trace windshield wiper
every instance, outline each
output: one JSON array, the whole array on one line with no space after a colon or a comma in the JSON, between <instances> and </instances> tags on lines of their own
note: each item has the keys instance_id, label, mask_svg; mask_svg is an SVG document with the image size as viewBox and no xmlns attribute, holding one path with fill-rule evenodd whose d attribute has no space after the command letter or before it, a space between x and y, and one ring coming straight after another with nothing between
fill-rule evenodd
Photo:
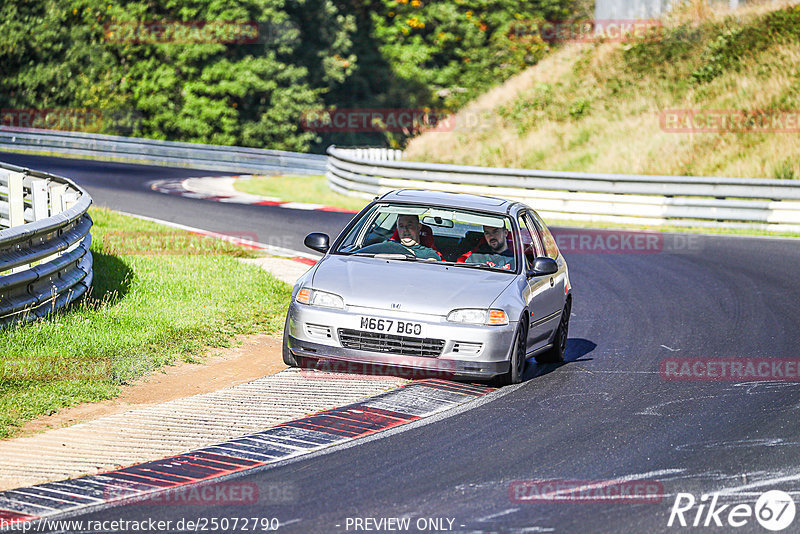
<instances>
[{"instance_id":1,"label":"windshield wiper","mask_svg":"<svg viewBox=\"0 0 800 534\"><path fill-rule=\"evenodd\" d=\"M354 256L376 258L380 259L397 260L412 261L416 261L419 259L413 255L409 255L398 253L372 253L356 252L347 254L349 256Z\"/></svg>"},{"instance_id":2,"label":"windshield wiper","mask_svg":"<svg viewBox=\"0 0 800 534\"><path fill-rule=\"evenodd\" d=\"M407 255L399 253L377 253L372 256L379 259L392 259L397 260L416 261L419 259L413 255Z\"/></svg>"},{"instance_id":3,"label":"windshield wiper","mask_svg":"<svg viewBox=\"0 0 800 534\"><path fill-rule=\"evenodd\" d=\"M494 268L486 264L480 263L464 263L450 262L447 264L452 265L461 266L471 268L486 269L496 271L501 269Z\"/></svg>"}]
</instances>

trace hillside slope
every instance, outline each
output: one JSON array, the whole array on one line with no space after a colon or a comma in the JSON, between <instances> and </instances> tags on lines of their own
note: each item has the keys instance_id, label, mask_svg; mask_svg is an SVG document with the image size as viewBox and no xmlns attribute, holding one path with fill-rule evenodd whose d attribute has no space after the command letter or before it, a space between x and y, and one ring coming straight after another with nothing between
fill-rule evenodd
<instances>
[{"instance_id":1,"label":"hillside slope","mask_svg":"<svg viewBox=\"0 0 800 534\"><path fill-rule=\"evenodd\" d=\"M666 21L660 39L630 43L572 43L463 108L456 117L452 131L429 131L410 141L406 159L477 165L581 171L653 174L796 178L800 175L800 7L761 6L726 16L709 16L703 21ZM673 110L705 110L688 129L685 111L677 115ZM718 120L750 120L732 123L749 131L733 131ZM686 131L709 125L714 132Z\"/></svg>"}]
</instances>

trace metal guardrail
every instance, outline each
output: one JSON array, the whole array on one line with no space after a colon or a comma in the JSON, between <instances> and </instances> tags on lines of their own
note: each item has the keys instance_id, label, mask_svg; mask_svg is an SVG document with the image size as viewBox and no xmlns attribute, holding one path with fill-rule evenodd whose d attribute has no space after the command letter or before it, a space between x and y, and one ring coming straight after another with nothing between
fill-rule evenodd
<instances>
[{"instance_id":1,"label":"metal guardrail","mask_svg":"<svg viewBox=\"0 0 800 534\"><path fill-rule=\"evenodd\" d=\"M0 326L32 320L64 307L85 294L91 284L93 278L90 229L92 222L87 212L92 201L88 193L68 179L7 164L0 163L0 253Z\"/></svg>"},{"instance_id":2,"label":"metal guardrail","mask_svg":"<svg viewBox=\"0 0 800 534\"><path fill-rule=\"evenodd\" d=\"M347 195L370 198L396 188L411 188L480 194L519 200L531 206L548 220L588 221L631 224L762 229L773 231L800 232L800 181L793 180L610 174L566 172L451 165L401 161L402 156L387 150L345 149L332 146L328 150L327 182L333 190Z\"/></svg>"},{"instance_id":3,"label":"metal guardrail","mask_svg":"<svg viewBox=\"0 0 800 534\"><path fill-rule=\"evenodd\" d=\"M48 154L72 156L81 155L106 160L114 160L202 169L209 169L239 173L267 173L279 171L307 174L321 174L325 172L326 156L242 147L164 141L140 138L26 128L0 127L0 148L7 150L44 152Z\"/></svg>"}]
</instances>

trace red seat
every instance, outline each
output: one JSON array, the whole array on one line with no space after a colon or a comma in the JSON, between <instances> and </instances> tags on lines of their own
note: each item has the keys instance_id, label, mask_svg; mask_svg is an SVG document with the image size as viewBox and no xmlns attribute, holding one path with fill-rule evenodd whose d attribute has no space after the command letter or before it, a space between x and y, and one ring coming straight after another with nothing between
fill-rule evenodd
<instances>
[{"instance_id":1,"label":"red seat","mask_svg":"<svg viewBox=\"0 0 800 534\"><path fill-rule=\"evenodd\" d=\"M435 245L434 240L432 229L428 225L420 224L420 244L424 246L438 251ZM390 239L394 241L400 241L399 237L399 233L396 228Z\"/></svg>"}]
</instances>

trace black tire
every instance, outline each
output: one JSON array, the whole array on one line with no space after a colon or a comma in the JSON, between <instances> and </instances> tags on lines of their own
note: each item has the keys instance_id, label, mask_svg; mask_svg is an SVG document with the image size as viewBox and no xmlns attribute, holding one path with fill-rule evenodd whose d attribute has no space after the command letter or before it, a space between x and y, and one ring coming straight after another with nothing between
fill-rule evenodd
<instances>
[{"instance_id":1,"label":"black tire","mask_svg":"<svg viewBox=\"0 0 800 534\"><path fill-rule=\"evenodd\" d=\"M553 347L535 356L538 363L558 363L563 362L566 348L571 310L571 299L568 299L564 306L559 324L553 339Z\"/></svg>"},{"instance_id":2,"label":"black tire","mask_svg":"<svg viewBox=\"0 0 800 534\"><path fill-rule=\"evenodd\" d=\"M283 334L282 355L284 363L290 367L299 367L299 365L293 354L291 352L288 346L289 324L289 317L287 313L287 316Z\"/></svg>"},{"instance_id":3,"label":"black tire","mask_svg":"<svg viewBox=\"0 0 800 534\"><path fill-rule=\"evenodd\" d=\"M527 324L523 318L520 322L513 341L512 345L510 365L509 371L500 377L500 384L505 385L521 383L527 360Z\"/></svg>"}]
</instances>

